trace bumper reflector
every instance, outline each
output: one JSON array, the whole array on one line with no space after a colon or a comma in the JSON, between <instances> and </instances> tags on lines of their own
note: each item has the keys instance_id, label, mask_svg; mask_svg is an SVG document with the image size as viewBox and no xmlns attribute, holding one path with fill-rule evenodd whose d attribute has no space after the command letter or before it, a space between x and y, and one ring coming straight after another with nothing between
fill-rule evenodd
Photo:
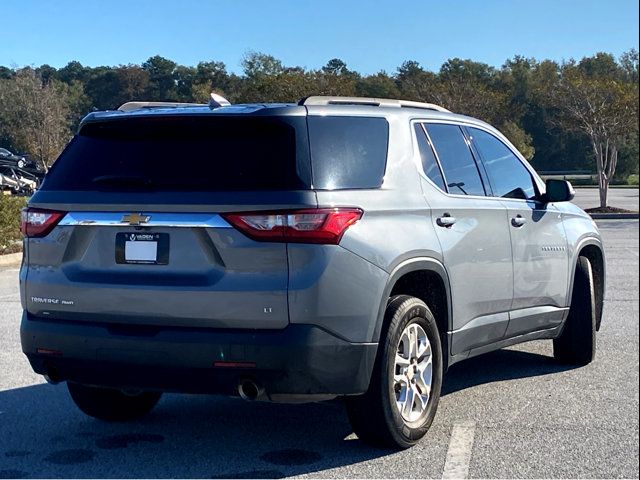
<instances>
[{"instance_id":1,"label":"bumper reflector","mask_svg":"<svg viewBox=\"0 0 640 480\"><path fill-rule=\"evenodd\" d=\"M221 361L217 361L213 363L213 367L220 368L256 368L256 362L239 362Z\"/></svg>"}]
</instances>

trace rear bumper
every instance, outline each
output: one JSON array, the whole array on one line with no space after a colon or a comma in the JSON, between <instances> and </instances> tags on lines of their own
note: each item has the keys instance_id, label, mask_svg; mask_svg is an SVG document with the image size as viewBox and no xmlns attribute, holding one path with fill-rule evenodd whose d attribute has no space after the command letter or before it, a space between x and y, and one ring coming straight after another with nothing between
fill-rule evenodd
<instances>
[{"instance_id":1,"label":"rear bumper","mask_svg":"<svg viewBox=\"0 0 640 480\"><path fill-rule=\"evenodd\" d=\"M378 345L371 343L349 343L313 325L291 325L281 330L219 330L199 328L159 328L144 326L128 326L72 321L51 320L34 317L24 312L21 325L22 348L36 373L48 375L57 380L120 388L135 388L190 393L213 393L236 394L238 382L252 380L264 389L268 397L280 395L350 395L367 391ZM242 367L214 366L215 362L249 362Z\"/></svg>"}]
</instances>

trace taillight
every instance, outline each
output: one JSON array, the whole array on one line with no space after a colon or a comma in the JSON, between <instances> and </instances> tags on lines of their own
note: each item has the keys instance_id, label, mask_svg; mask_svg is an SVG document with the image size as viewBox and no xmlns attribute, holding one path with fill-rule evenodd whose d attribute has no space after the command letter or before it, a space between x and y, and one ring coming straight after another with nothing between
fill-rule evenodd
<instances>
[{"instance_id":1,"label":"taillight","mask_svg":"<svg viewBox=\"0 0 640 480\"><path fill-rule=\"evenodd\" d=\"M330 244L338 244L348 227L358 221L362 216L362 210L355 208L320 208L289 211L267 212L252 212L223 214L224 218L235 227L254 240L276 242Z\"/></svg>"},{"instance_id":2,"label":"taillight","mask_svg":"<svg viewBox=\"0 0 640 480\"><path fill-rule=\"evenodd\" d=\"M65 214L64 212L32 208L26 208L22 210L21 219L21 231L25 237L44 237L55 227Z\"/></svg>"}]
</instances>

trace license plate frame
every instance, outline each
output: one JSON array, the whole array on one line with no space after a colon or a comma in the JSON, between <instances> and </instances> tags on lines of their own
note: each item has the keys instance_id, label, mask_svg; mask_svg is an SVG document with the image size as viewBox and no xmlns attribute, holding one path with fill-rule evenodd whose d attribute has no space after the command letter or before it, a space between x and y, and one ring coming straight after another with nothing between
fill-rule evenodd
<instances>
[{"instance_id":1,"label":"license plate frame","mask_svg":"<svg viewBox=\"0 0 640 480\"><path fill-rule=\"evenodd\" d=\"M120 232L116 234L115 245L115 260L117 264L150 265L167 265L169 261L170 238L168 233L132 232ZM153 258L154 249L155 247L155 258Z\"/></svg>"}]
</instances>

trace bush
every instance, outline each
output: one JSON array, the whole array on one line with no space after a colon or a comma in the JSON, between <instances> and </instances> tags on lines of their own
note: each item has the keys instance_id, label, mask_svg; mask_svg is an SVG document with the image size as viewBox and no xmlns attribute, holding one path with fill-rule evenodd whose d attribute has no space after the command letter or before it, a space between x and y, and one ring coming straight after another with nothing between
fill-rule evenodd
<instances>
[{"instance_id":1,"label":"bush","mask_svg":"<svg viewBox=\"0 0 640 480\"><path fill-rule=\"evenodd\" d=\"M639 184L639 175L637 174L631 174L633 175L629 175L627 179L627 184L630 185L638 186Z\"/></svg>"},{"instance_id":2,"label":"bush","mask_svg":"<svg viewBox=\"0 0 640 480\"><path fill-rule=\"evenodd\" d=\"M26 198L4 195L0 191L0 254L9 253L20 251L21 247L20 242L21 238L20 227L20 210L26 206Z\"/></svg>"}]
</instances>

